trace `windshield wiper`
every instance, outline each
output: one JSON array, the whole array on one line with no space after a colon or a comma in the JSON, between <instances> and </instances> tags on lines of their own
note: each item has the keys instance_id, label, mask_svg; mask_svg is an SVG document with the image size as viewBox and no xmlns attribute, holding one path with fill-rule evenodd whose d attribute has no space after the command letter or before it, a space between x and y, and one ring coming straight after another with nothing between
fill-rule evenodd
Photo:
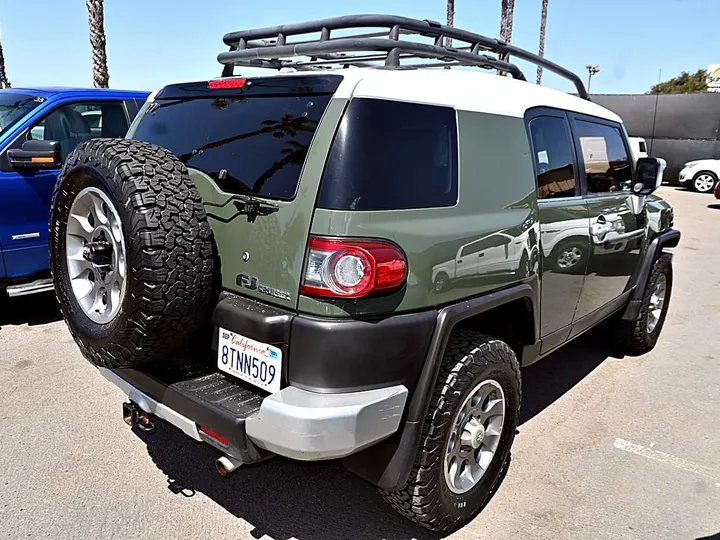
<instances>
[{"instance_id":1,"label":"windshield wiper","mask_svg":"<svg viewBox=\"0 0 720 540\"><path fill-rule=\"evenodd\" d=\"M234 196L233 203L238 211L238 214L247 216L248 222L253 223L258 216L269 215L278 211L279 211L280 206L251 196L238 194Z\"/></svg>"}]
</instances>

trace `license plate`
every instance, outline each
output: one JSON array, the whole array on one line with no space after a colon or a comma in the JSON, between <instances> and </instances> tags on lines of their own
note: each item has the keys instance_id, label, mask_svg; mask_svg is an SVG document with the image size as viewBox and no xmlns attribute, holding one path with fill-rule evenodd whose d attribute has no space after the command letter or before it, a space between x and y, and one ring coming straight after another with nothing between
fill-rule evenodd
<instances>
[{"instance_id":1,"label":"license plate","mask_svg":"<svg viewBox=\"0 0 720 540\"><path fill-rule=\"evenodd\" d=\"M218 360L218 368L222 371L272 393L280 391L282 361L282 350L272 345L263 343L219 327Z\"/></svg>"}]
</instances>

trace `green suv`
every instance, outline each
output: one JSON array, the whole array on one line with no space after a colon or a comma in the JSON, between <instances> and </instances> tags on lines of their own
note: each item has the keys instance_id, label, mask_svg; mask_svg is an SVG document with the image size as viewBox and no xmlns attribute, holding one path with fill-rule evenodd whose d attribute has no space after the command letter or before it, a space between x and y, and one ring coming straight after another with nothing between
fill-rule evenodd
<instances>
[{"instance_id":1,"label":"green suv","mask_svg":"<svg viewBox=\"0 0 720 540\"><path fill-rule=\"evenodd\" d=\"M672 248L679 242L671 207L651 193L661 183L663 164L654 158L633 159L621 118L590 101L579 77L556 64L498 40L431 22L391 16L362 15L232 33L223 38L229 50L218 55L224 70L219 79L166 86L150 96L124 139L83 142L67 159L55 190L50 229L54 285L68 326L86 358L130 397L122 409L127 424L150 431L157 417L223 452L216 465L221 474L278 455L299 460L341 459L348 469L377 486L388 503L406 517L434 531L450 532L472 519L493 496L507 469L521 404L521 370L604 320L620 353L643 354L654 348L666 317L672 284ZM511 58L530 60L574 83L578 97L528 83ZM276 69L278 74L237 77L235 66Z\"/></svg>"}]
</instances>

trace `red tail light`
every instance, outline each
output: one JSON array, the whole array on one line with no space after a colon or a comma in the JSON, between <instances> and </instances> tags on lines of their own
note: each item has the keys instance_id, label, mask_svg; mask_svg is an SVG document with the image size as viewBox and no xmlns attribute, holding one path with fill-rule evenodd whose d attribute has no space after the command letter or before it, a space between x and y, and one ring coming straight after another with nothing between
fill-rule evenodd
<instances>
[{"instance_id":1,"label":"red tail light","mask_svg":"<svg viewBox=\"0 0 720 540\"><path fill-rule=\"evenodd\" d=\"M407 261L402 251L392 243L378 240L341 239L310 237L304 279L301 288L301 294L320 297L357 298L396 291L403 285L407 276Z\"/></svg>"},{"instance_id":2,"label":"red tail light","mask_svg":"<svg viewBox=\"0 0 720 540\"><path fill-rule=\"evenodd\" d=\"M218 434L208 428L201 426L200 431L204 433L211 438L215 440L224 446L229 446L229 441L225 438Z\"/></svg>"},{"instance_id":3,"label":"red tail light","mask_svg":"<svg viewBox=\"0 0 720 540\"><path fill-rule=\"evenodd\" d=\"M221 79L210 80L207 85L208 89L233 89L244 88L246 83L246 79L242 78L227 78Z\"/></svg>"}]
</instances>

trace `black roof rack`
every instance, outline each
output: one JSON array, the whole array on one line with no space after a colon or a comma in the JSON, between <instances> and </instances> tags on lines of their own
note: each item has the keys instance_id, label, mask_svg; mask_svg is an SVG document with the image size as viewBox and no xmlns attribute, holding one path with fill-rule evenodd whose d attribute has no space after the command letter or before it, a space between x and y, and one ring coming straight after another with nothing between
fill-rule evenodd
<instances>
[{"instance_id":1,"label":"black roof rack","mask_svg":"<svg viewBox=\"0 0 720 540\"><path fill-rule=\"evenodd\" d=\"M499 40L452 27L433 21L386 15L351 15L293 24L232 32L225 35L223 40L230 50L218 55L218 61L225 65L221 76L232 76L234 65L275 69L290 68L298 70L310 70L327 69L332 66L353 67L381 67L399 69L458 66L474 66L509 74L515 79L526 80L520 69L509 61L511 56L536 64L571 81L581 98L589 99L583 82L576 74L538 55ZM388 29L380 32L362 33L331 37L331 32L338 30L358 30L363 28ZM319 38L288 42L288 37L319 33ZM402 36L417 36L431 38L432 42L402 39ZM401 63L401 61L419 59L424 63ZM460 46L450 46L451 40L458 42ZM492 53L498 56L489 56L484 53Z\"/></svg>"}]
</instances>

